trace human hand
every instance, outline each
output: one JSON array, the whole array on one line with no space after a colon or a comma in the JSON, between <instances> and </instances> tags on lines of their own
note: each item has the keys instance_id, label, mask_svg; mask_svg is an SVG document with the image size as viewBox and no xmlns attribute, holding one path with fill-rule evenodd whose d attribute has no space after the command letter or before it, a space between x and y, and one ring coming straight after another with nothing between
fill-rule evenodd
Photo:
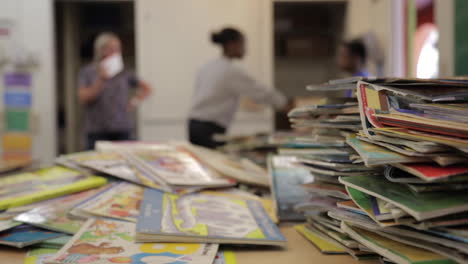
<instances>
[{"instance_id":1,"label":"human hand","mask_svg":"<svg viewBox=\"0 0 468 264\"><path fill-rule=\"evenodd\" d=\"M107 72L105 68L101 63L98 67L98 76L99 80L104 81L108 79L109 79L108 73Z\"/></svg>"},{"instance_id":2,"label":"human hand","mask_svg":"<svg viewBox=\"0 0 468 264\"><path fill-rule=\"evenodd\" d=\"M128 111L132 112L136 110L138 107L141 101L141 99L137 97L133 97L129 102L127 107Z\"/></svg>"}]
</instances>

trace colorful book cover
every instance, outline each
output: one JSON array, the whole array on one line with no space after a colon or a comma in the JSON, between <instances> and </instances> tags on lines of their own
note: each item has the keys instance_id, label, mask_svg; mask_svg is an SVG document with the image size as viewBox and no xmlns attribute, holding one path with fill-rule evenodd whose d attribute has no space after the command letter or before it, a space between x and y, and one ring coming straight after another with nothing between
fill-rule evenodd
<instances>
[{"instance_id":1,"label":"colorful book cover","mask_svg":"<svg viewBox=\"0 0 468 264\"><path fill-rule=\"evenodd\" d=\"M63 234L55 232L48 231L34 227L25 225L21 225L14 228L4 232L0 233L0 244L13 246L20 248L30 245L38 243L46 240L63 236Z\"/></svg>"},{"instance_id":2,"label":"colorful book cover","mask_svg":"<svg viewBox=\"0 0 468 264\"><path fill-rule=\"evenodd\" d=\"M387 164L415 162L425 161L428 159L417 157L412 157L406 156L376 145L359 140L355 135L348 136L346 141L363 159L366 166L370 166Z\"/></svg>"},{"instance_id":3,"label":"colorful book cover","mask_svg":"<svg viewBox=\"0 0 468 264\"><path fill-rule=\"evenodd\" d=\"M60 157L80 165L121 179L152 188L163 189L162 185L158 184L159 180L146 170L145 170L129 161L124 154L116 152L106 151L99 152L92 151L83 152L61 156Z\"/></svg>"},{"instance_id":4,"label":"colorful book cover","mask_svg":"<svg viewBox=\"0 0 468 264\"><path fill-rule=\"evenodd\" d=\"M204 241L212 243L273 245L284 246L286 240L277 227L270 218L261 203L257 200L248 200L242 197L236 198L230 196L214 195L198 193L181 196L165 193L152 189L146 189L137 226L137 242L191 242Z\"/></svg>"},{"instance_id":5,"label":"colorful book cover","mask_svg":"<svg viewBox=\"0 0 468 264\"><path fill-rule=\"evenodd\" d=\"M383 227L390 226L399 225L393 220L382 221L378 219L375 213L375 211L374 204L376 200L376 198L372 196L362 192L350 187L346 187L347 190L350 196L357 206L358 206L371 218L378 224Z\"/></svg>"},{"instance_id":6,"label":"colorful book cover","mask_svg":"<svg viewBox=\"0 0 468 264\"><path fill-rule=\"evenodd\" d=\"M54 203L43 205L18 215L15 219L16 221L25 223L53 231L66 233L69 234L73 234L78 231L83 223L83 221L78 219L73 219L67 216L69 210L77 204L86 199L96 194L100 189L93 189L90 190L67 196L55 199Z\"/></svg>"},{"instance_id":7,"label":"colorful book cover","mask_svg":"<svg viewBox=\"0 0 468 264\"><path fill-rule=\"evenodd\" d=\"M400 169L418 177L426 181L433 181L442 180L446 179L450 177L463 175L468 173L468 166L448 166L442 167L435 164L427 163L411 163L409 164L395 164L394 166Z\"/></svg>"},{"instance_id":8,"label":"colorful book cover","mask_svg":"<svg viewBox=\"0 0 468 264\"><path fill-rule=\"evenodd\" d=\"M183 186L232 186L233 182L227 179L219 177L214 171L205 167L187 152L178 150L173 150L171 151L138 151L132 152L132 155L141 161L149 169L153 171L156 175L164 180L168 185Z\"/></svg>"},{"instance_id":9,"label":"colorful book cover","mask_svg":"<svg viewBox=\"0 0 468 264\"><path fill-rule=\"evenodd\" d=\"M409 190L406 186L388 181L382 176L355 176L353 177L344 177L340 178L340 182L345 185L372 196L377 197L387 202L394 204L402 209L415 218L420 221L441 216L463 212L468 210L468 196L463 192L452 192L449 196L444 192L436 192L420 193L416 194Z\"/></svg>"},{"instance_id":10,"label":"colorful book cover","mask_svg":"<svg viewBox=\"0 0 468 264\"><path fill-rule=\"evenodd\" d=\"M327 254L346 254L348 253L343 247L331 242L323 238L317 233L314 232L309 229L304 225L297 225L293 228L303 236L309 241L317 247L322 253Z\"/></svg>"},{"instance_id":11,"label":"colorful book cover","mask_svg":"<svg viewBox=\"0 0 468 264\"><path fill-rule=\"evenodd\" d=\"M342 228L354 239L361 243L368 248L389 259L397 263L406 264L424 264L428 263L439 264L455 264L456 262L433 252L426 250L401 243L379 235L375 233L355 227L350 227L349 225L343 223Z\"/></svg>"},{"instance_id":12,"label":"colorful book cover","mask_svg":"<svg viewBox=\"0 0 468 264\"><path fill-rule=\"evenodd\" d=\"M85 264L126 263L130 264L159 263L201 264L212 263L218 250L218 245L214 244L189 244L175 243L171 244L153 243L135 243L134 239L135 231L135 224L130 222L102 219L89 219L78 233L54 256L47 263L62 264L80 263Z\"/></svg>"},{"instance_id":13,"label":"colorful book cover","mask_svg":"<svg viewBox=\"0 0 468 264\"><path fill-rule=\"evenodd\" d=\"M305 183L313 181L313 176L306 169L293 165L298 160L294 157L290 156L273 156L268 159L269 171L271 179L272 193L274 197L276 210L279 219L283 221L298 221L305 220L304 214L297 212L294 208L297 204L307 200L313 196L306 192L301 185Z\"/></svg>"},{"instance_id":14,"label":"colorful book cover","mask_svg":"<svg viewBox=\"0 0 468 264\"><path fill-rule=\"evenodd\" d=\"M45 200L102 186L106 183L106 179L101 177L83 175L79 172L62 167L56 166L42 169L36 171L11 175L0 178L0 209L6 209Z\"/></svg>"},{"instance_id":15,"label":"colorful book cover","mask_svg":"<svg viewBox=\"0 0 468 264\"><path fill-rule=\"evenodd\" d=\"M34 248L28 251L24 261L23 264L45 264L47 260L51 258L52 256L58 252L58 249L49 248L45 248L37 247L39 248Z\"/></svg>"},{"instance_id":16,"label":"colorful book cover","mask_svg":"<svg viewBox=\"0 0 468 264\"><path fill-rule=\"evenodd\" d=\"M99 195L94 197L78 207L82 210L96 216L111 217L109 218L119 219L127 221L136 222L140 211L139 211L144 192L144 187L125 182L120 182L105 191Z\"/></svg>"}]
</instances>

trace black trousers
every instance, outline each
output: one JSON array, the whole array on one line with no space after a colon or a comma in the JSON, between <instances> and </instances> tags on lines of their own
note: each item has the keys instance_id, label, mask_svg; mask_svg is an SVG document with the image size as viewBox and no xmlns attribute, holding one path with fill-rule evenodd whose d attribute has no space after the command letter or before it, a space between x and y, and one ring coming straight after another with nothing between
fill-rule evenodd
<instances>
[{"instance_id":1,"label":"black trousers","mask_svg":"<svg viewBox=\"0 0 468 264\"><path fill-rule=\"evenodd\" d=\"M131 140L131 133L128 131L119 131L117 132L104 132L88 133L87 138L87 149L90 150L94 149L96 141L122 141Z\"/></svg>"},{"instance_id":2,"label":"black trousers","mask_svg":"<svg viewBox=\"0 0 468 264\"><path fill-rule=\"evenodd\" d=\"M198 145L209 148L215 148L223 145L223 143L217 142L212 139L215 134L224 134L227 129L213 122L203 121L192 119L189 122L189 139L192 144Z\"/></svg>"}]
</instances>

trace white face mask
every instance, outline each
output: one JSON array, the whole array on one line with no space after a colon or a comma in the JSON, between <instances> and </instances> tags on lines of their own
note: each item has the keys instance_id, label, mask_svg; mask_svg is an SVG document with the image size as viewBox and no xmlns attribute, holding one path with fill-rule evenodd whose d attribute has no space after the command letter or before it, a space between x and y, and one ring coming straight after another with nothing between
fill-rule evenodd
<instances>
[{"instance_id":1,"label":"white face mask","mask_svg":"<svg viewBox=\"0 0 468 264\"><path fill-rule=\"evenodd\" d=\"M101 65L104 69L108 78L112 78L113 77L122 71L124 67L124 65L121 53L114 53L113 55L109 56L101 61Z\"/></svg>"}]
</instances>

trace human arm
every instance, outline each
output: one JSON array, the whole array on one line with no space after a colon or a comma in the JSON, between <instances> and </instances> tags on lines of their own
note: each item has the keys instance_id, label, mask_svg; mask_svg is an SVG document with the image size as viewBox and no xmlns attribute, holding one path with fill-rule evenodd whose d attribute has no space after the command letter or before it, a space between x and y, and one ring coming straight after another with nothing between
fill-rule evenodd
<instances>
[{"instance_id":1,"label":"human arm","mask_svg":"<svg viewBox=\"0 0 468 264\"><path fill-rule=\"evenodd\" d=\"M129 103L130 105L130 107L135 108L145 99L151 94L152 90L149 84L143 81L139 80L137 82L137 90L135 94L132 98Z\"/></svg>"},{"instance_id":2,"label":"human arm","mask_svg":"<svg viewBox=\"0 0 468 264\"><path fill-rule=\"evenodd\" d=\"M227 74L225 82L229 88L230 91L234 94L249 98L253 100L258 103L265 104L273 106L276 110L282 110L288 105L288 101L286 97L281 93L267 86L262 84L256 80L240 69L234 68Z\"/></svg>"},{"instance_id":3,"label":"human arm","mask_svg":"<svg viewBox=\"0 0 468 264\"><path fill-rule=\"evenodd\" d=\"M79 85L78 94L79 102L83 104L87 104L91 103L98 98L104 88L104 84L107 78L103 69L99 69L99 73L94 80L89 80L87 75L83 72L80 73L79 80Z\"/></svg>"}]
</instances>

